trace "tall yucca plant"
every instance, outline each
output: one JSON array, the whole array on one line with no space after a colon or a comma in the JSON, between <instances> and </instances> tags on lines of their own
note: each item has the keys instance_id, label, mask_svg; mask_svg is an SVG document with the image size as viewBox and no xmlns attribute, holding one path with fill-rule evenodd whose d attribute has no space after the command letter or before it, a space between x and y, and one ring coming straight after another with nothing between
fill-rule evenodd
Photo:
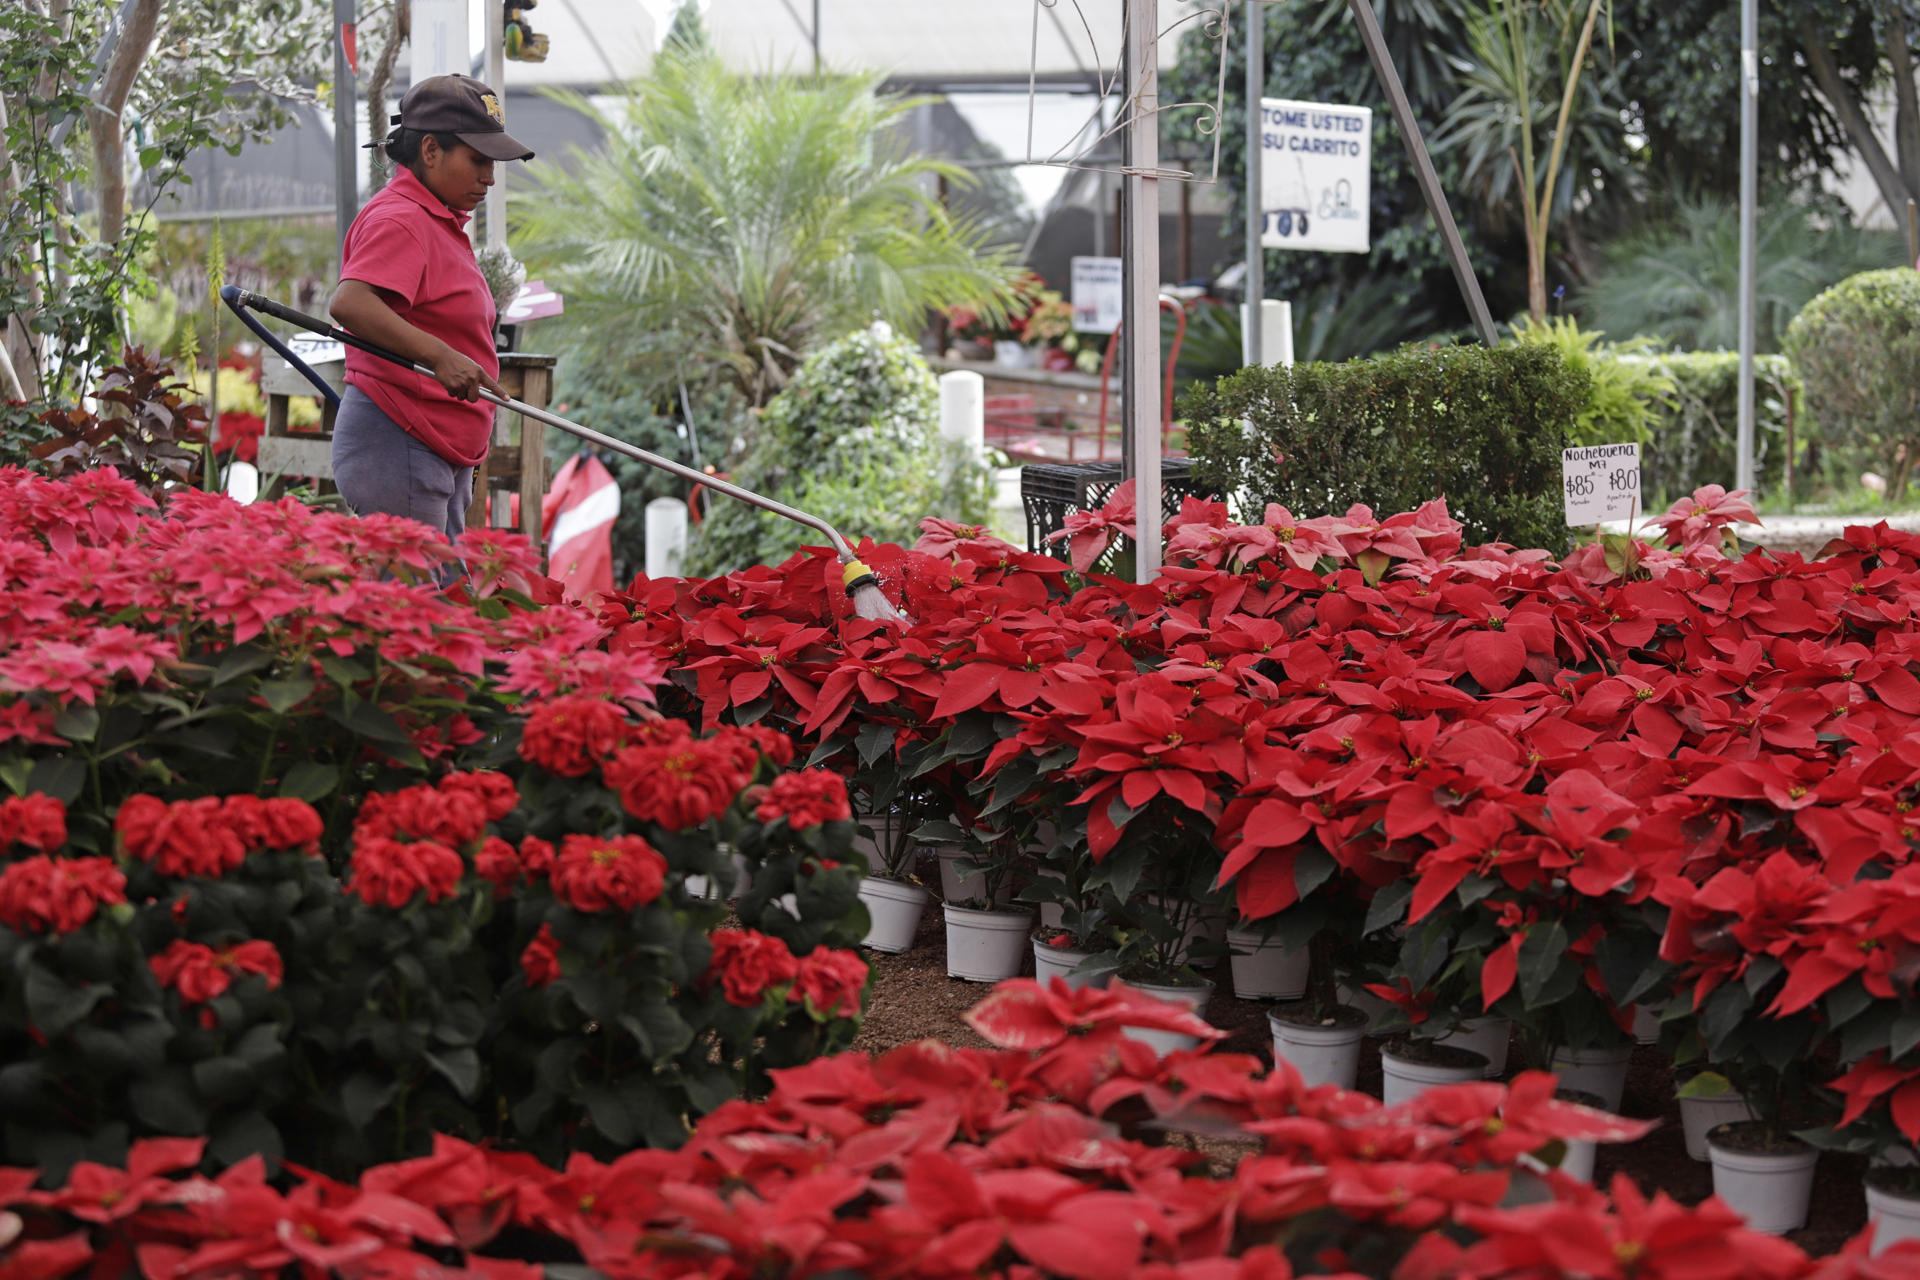
<instances>
[{"instance_id":1,"label":"tall yucca plant","mask_svg":"<svg viewBox=\"0 0 1920 1280\"><path fill-rule=\"evenodd\" d=\"M599 150L575 154L572 165L535 167L541 189L511 205L516 247L536 271L562 290L585 356L626 371L637 384L667 395L677 383L709 379L735 387L751 406L765 405L809 351L877 318L915 332L930 309L965 305L997 316L1009 297L1015 269L1010 253L985 246L977 229L950 218L934 196L934 176L965 177L934 160L898 152L888 130L914 104L878 94L872 77L736 76L697 44L665 49L616 114L600 111L578 96L556 96L601 121L608 138Z\"/></svg>"}]
</instances>

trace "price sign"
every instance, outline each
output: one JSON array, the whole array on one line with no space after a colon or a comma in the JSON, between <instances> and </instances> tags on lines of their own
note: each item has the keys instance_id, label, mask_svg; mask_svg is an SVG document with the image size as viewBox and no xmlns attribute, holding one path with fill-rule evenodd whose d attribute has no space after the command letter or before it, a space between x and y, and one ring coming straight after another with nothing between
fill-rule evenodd
<instances>
[{"instance_id":1,"label":"price sign","mask_svg":"<svg viewBox=\"0 0 1920 1280\"><path fill-rule=\"evenodd\" d=\"M1606 521L1631 519L1639 506L1640 472L1639 446L1637 442L1568 448L1563 451L1563 489L1566 523L1571 527L1595 526Z\"/></svg>"}]
</instances>

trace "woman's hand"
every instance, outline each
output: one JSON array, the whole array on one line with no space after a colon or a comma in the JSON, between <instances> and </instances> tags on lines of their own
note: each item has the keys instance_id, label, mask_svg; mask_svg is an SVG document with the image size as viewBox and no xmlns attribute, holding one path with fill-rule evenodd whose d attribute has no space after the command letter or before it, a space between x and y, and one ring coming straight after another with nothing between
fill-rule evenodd
<instances>
[{"instance_id":1,"label":"woman's hand","mask_svg":"<svg viewBox=\"0 0 1920 1280\"><path fill-rule=\"evenodd\" d=\"M464 401L475 401L482 387L503 399L507 396L495 380L487 376L479 364L441 342L442 353L431 365L435 378L451 396Z\"/></svg>"}]
</instances>

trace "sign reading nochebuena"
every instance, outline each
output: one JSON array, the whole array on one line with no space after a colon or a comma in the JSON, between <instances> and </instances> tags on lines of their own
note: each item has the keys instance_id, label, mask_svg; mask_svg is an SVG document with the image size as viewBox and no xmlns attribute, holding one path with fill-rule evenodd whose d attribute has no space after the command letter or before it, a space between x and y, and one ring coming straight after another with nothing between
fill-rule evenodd
<instances>
[{"instance_id":1,"label":"sign reading nochebuena","mask_svg":"<svg viewBox=\"0 0 1920 1280\"><path fill-rule=\"evenodd\" d=\"M1592 527L1607 521L1632 519L1637 510L1640 493L1640 460L1638 443L1619 443L1565 448L1563 452L1563 489L1566 524L1571 527Z\"/></svg>"},{"instance_id":2,"label":"sign reading nochebuena","mask_svg":"<svg viewBox=\"0 0 1920 1280\"><path fill-rule=\"evenodd\" d=\"M1366 253L1370 248L1370 214L1371 109L1360 107L1263 98L1259 136L1264 214L1262 244L1270 248Z\"/></svg>"}]
</instances>

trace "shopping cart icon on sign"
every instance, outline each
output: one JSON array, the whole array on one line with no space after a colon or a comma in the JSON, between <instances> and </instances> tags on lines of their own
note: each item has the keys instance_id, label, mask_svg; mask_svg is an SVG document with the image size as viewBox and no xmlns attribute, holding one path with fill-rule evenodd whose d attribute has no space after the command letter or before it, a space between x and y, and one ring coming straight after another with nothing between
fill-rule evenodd
<instances>
[{"instance_id":1,"label":"shopping cart icon on sign","mask_svg":"<svg viewBox=\"0 0 1920 1280\"><path fill-rule=\"evenodd\" d=\"M1303 164L1296 155L1296 170L1298 175L1297 194L1291 190L1283 192L1290 200L1278 208L1266 210L1263 216L1263 231L1285 238L1296 233L1303 237L1308 234L1312 195Z\"/></svg>"}]
</instances>

